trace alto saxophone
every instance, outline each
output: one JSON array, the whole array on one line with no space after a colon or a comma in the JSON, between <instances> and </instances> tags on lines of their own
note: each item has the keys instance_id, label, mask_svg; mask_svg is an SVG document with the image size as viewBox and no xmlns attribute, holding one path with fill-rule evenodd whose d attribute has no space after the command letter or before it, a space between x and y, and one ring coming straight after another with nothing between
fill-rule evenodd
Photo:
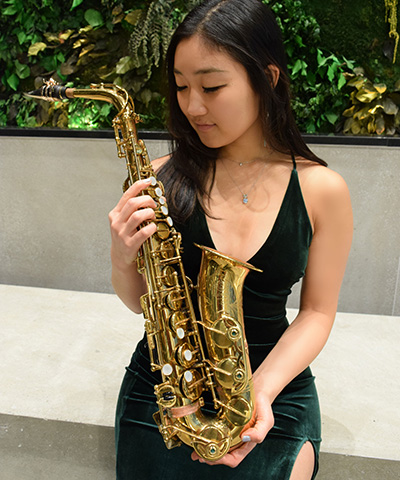
<instances>
[{"instance_id":1,"label":"alto saxophone","mask_svg":"<svg viewBox=\"0 0 400 480\"><path fill-rule=\"evenodd\" d=\"M125 158L128 175L124 185L124 191L137 180L151 179L151 185L142 193L151 195L158 205L155 211L157 232L142 245L137 260L138 272L145 275L148 291L141 299L149 350L152 371L161 370L162 382L154 387L159 410L153 415L168 449L178 446L183 442L193 448L201 458L212 461L219 459L231 449L241 443L240 433L252 420L254 412L254 391L244 328L242 308L242 292L244 280L249 270L256 268L203 246L199 246L202 250L201 268L198 279L198 300L201 320L196 319L191 299L192 283L185 275L181 257L181 235L175 230L164 195L163 185L158 181L152 168L144 142L137 137L136 125L140 118L135 112L134 103L125 90L113 84L100 84L81 89L67 88L50 81L38 90L31 92L27 96L50 100L85 98L111 102L119 110L113 121L119 158ZM204 412L204 395L206 391L210 392L215 410L213 414Z\"/></svg>"}]
</instances>

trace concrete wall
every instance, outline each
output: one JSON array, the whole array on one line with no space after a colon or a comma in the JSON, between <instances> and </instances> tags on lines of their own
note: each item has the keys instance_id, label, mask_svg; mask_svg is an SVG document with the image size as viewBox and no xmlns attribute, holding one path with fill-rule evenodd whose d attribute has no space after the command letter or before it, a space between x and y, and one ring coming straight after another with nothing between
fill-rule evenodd
<instances>
[{"instance_id":1,"label":"concrete wall","mask_svg":"<svg viewBox=\"0 0 400 480\"><path fill-rule=\"evenodd\" d=\"M83 291L111 292L109 250L108 213L117 202L121 194L121 184L125 177L124 160L116 157L115 142L109 139L64 138L1 136L0 144L0 283ZM331 146L313 145L311 149L328 161L330 167L343 175L350 187L355 215L355 236L339 306L339 311L388 315L400 315L400 224L399 220L400 202L399 192L400 147ZM154 158L168 152L168 143L147 140L150 156ZM294 294L288 305L296 307L299 288L295 288Z\"/></svg>"}]
</instances>

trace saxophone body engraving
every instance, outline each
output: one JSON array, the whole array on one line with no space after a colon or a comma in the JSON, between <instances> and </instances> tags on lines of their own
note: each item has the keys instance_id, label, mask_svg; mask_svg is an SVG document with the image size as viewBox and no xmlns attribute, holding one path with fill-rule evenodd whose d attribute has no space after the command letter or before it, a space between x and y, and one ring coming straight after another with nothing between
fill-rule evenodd
<instances>
[{"instance_id":1,"label":"saxophone body engraving","mask_svg":"<svg viewBox=\"0 0 400 480\"><path fill-rule=\"evenodd\" d=\"M181 235L174 227L164 195L163 185L157 179L150 162L144 142L137 137L136 126L138 119L133 102L125 90L114 85L99 84L83 89L71 89L48 83L43 88L30 93L29 96L51 100L63 98L87 98L110 102L117 108L118 112L113 121L118 157L125 158L128 174L124 190L136 181L151 178L151 183L146 192L157 202L156 217L157 232L142 245L137 261L138 271L145 275L148 291L141 299L152 370L161 372L162 382L154 387L159 410L153 415L168 449L178 446L183 442L191 447L205 460L217 460L241 442L240 434L251 421L254 413L254 391L245 335L242 308L242 290L245 277L252 266L221 254L213 249L202 247L202 259L198 282L198 299L201 319L196 319L191 298L193 287L191 281L185 276L181 255ZM203 411L205 391L211 399L215 412Z\"/></svg>"}]
</instances>

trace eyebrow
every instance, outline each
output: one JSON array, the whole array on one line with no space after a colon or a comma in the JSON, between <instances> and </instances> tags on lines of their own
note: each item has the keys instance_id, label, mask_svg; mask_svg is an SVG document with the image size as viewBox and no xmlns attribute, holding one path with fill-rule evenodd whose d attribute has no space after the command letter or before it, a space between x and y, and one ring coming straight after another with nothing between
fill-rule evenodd
<instances>
[{"instance_id":1,"label":"eyebrow","mask_svg":"<svg viewBox=\"0 0 400 480\"><path fill-rule=\"evenodd\" d=\"M216 73L227 73L225 72L227 71L212 67L211 68L207 68L198 70L195 72L195 75L207 74ZM174 68L174 73L180 75L184 75L178 69Z\"/></svg>"}]
</instances>

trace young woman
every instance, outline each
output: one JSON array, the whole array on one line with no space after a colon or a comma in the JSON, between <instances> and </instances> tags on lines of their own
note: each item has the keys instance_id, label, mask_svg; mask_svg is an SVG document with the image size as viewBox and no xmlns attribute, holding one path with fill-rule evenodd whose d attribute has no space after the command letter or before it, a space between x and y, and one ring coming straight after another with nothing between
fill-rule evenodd
<instances>
[{"instance_id":1,"label":"young woman","mask_svg":"<svg viewBox=\"0 0 400 480\"><path fill-rule=\"evenodd\" d=\"M167 450L151 416L157 409L153 388L161 378L150 371L146 338L139 343L122 384L116 418L117 476L118 480L145 479L205 479L214 474L219 479L308 480L316 476L320 438L320 414L314 379L308 366L322 349L329 335L336 312L338 296L352 237L352 215L348 190L344 180L306 147L291 114L288 76L280 31L269 9L258 0L207 0L189 14L173 36L167 56L169 82L170 128L173 139L173 154L153 162L159 178L163 181L170 210L183 239L183 261L187 275L195 281L199 272L200 252L192 243L209 246L262 269L263 273L251 272L246 278L243 295L245 325L253 375L256 400L256 423L242 434L242 445L216 462L204 462L188 446ZM144 280L137 272L135 261L140 245L157 230L153 222L138 230L139 225L154 218L155 202L147 195L140 194L148 185L142 181L136 183L126 192L110 215L112 243L113 286L123 302L136 313L141 311L139 297L147 291ZM285 306L292 287L303 276L299 314L289 326Z\"/></svg>"}]
</instances>

